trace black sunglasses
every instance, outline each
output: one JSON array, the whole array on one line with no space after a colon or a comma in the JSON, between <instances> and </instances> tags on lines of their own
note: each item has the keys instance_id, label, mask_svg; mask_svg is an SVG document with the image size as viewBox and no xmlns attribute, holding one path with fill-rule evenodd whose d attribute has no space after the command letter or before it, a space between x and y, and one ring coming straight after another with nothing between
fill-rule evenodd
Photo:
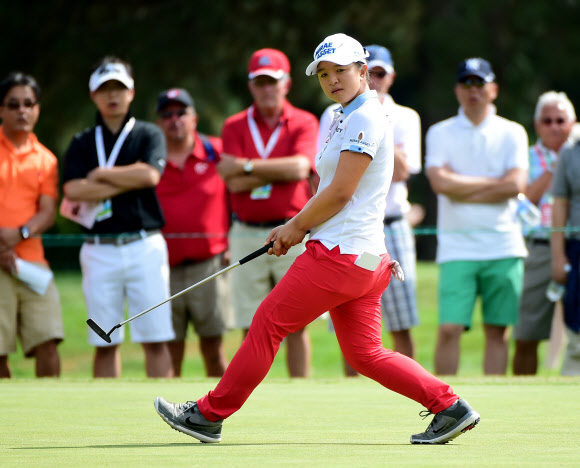
<instances>
[{"instance_id":1,"label":"black sunglasses","mask_svg":"<svg viewBox=\"0 0 580 468\"><path fill-rule=\"evenodd\" d=\"M26 109L30 109L34 107L37 103L37 101L33 101L29 99L27 99L23 101L11 100L5 103L4 106L8 108L10 110L16 110L20 109L21 106L25 107Z\"/></svg>"},{"instance_id":2,"label":"black sunglasses","mask_svg":"<svg viewBox=\"0 0 580 468\"><path fill-rule=\"evenodd\" d=\"M381 71L377 72L373 71L369 71L369 75L372 77L383 78L387 75L387 72L385 71Z\"/></svg>"},{"instance_id":3,"label":"black sunglasses","mask_svg":"<svg viewBox=\"0 0 580 468\"><path fill-rule=\"evenodd\" d=\"M187 110L185 109L179 109L181 110L173 111L164 111L159 114L162 119L167 120L171 119L174 116L181 117L187 114Z\"/></svg>"},{"instance_id":4,"label":"black sunglasses","mask_svg":"<svg viewBox=\"0 0 580 468\"><path fill-rule=\"evenodd\" d=\"M482 88L486 83L483 79L479 78L467 78L465 79L460 81L460 84L465 88L470 88L474 86L478 88Z\"/></svg>"},{"instance_id":5,"label":"black sunglasses","mask_svg":"<svg viewBox=\"0 0 580 468\"><path fill-rule=\"evenodd\" d=\"M541 119L541 123L544 125L549 126L553 123L556 123L557 125L561 125L565 123L566 121L566 119L560 117L558 118L553 119L549 117Z\"/></svg>"}]
</instances>

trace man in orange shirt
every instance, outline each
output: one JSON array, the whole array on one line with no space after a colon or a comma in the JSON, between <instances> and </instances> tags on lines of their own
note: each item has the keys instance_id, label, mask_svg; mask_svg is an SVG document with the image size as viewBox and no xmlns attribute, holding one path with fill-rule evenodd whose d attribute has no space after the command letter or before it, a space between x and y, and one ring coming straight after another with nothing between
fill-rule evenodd
<instances>
[{"instance_id":1,"label":"man in orange shirt","mask_svg":"<svg viewBox=\"0 0 580 468\"><path fill-rule=\"evenodd\" d=\"M16 340L18 335L26 357L36 357L36 377L56 377L60 375L60 361L56 346L64 336L59 296L52 278L43 293L37 292L16 277L24 268L22 261L29 262L49 272L40 235L54 223L57 201L57 158L39 142L32 132L39 116L40 89L33 77L19 73L11 73L0 85L0 209L0 378L7 378L11 376L8 364L8 354L17 351Z\"/></svg>"}]
</instances>

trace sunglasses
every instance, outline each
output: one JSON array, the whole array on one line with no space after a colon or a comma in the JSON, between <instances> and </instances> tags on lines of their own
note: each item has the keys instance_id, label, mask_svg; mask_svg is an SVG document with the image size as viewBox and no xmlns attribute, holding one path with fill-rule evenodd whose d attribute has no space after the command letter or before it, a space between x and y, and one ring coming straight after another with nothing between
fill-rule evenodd
<instances>
[{"instance_id":1,"label":"sunglasses","mask_svg":"<svg viewBox=\"0 0 580 468\"><path fill-rule=\"evenodd\" d=\"M556 122L557 125L561 125L565 123L566 121L566 119L560 117L558 118L553 119L549 117L541 119L541 123L544 125L549 126Z\"/></svg>"},{"instance_id":2,"label":"sunglasses","mask_svg":"<svg viewBox=\"0 0 580 468\"><path fill-rule=\"evenodd\" d=\"M165 120L170 120L173 116L177 116L179 119L188 113L186 109L179 109L181 110L173 111L165 111L160 113L160 117Z\"/></svg>"},{"instance_id":3,"label":"sunglasses","mask_svg":"<svg viewBox=\"0 0 580 468\"><path fill-rule=\"evenodd\" d=\"M19 110L22 106L26 108L26 109L30 109L34 107L37 103L37 101L33 101L29 99L27 99L23 101L10 100L3 105L10 110Z\"/></svg>"},{"instance_id":4,"label":"sunglasses","mask_svg":"<svg viewBox=\"0 0 580 468\"><path fill-rule=\"evenodd\" d=\"M375 71L369 71L369 75L374 78L375 77L383 79L387 74L387 72L385 71L373 72Z\"/></svg>"},{"instance_id":5,"label":"sunglasses","mask_svg":"<svg viewBox=\"0 0 580 468\"><path fill-rule=\"evenodd\" d=\"M478 88L482 88L486 83L483 79L479 78L466 78L468 79L461 80L460 83L464 88L470 88L474 86Z\"/></svg>"}]
</instances>

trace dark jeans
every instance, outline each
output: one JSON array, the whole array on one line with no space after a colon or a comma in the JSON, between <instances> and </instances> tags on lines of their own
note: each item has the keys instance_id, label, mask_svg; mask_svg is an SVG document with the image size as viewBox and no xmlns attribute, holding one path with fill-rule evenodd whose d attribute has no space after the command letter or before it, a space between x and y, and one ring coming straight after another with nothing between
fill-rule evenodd
<instances>
[{"instance_id":1,"label":"dark jeans","mask_svg":"<svg viewBox=\"0 0 580 468\"><path fill-rule=\"evenodd\" d=\"M571 270L568 274L567 286L565 295L563 300L564 314L564 320L567 327L577 333L580 332L580 240L570 239L566 241L566 252L571 266Z\"/></svg>"}]
</instances>

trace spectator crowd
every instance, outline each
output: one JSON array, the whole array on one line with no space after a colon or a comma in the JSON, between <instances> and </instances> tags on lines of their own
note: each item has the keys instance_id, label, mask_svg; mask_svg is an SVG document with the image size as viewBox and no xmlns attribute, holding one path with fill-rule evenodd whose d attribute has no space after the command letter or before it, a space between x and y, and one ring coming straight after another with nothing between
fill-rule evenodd
<instances>
[{"instance_id":1,"label":"spectator crowd","mask_svg":"<svg viewBox=\"0 0 580 468\"><path fill-rule=\"evenodd\" d=\"M76 134L64 154L60 178L63 199L59 200L58 158L35 137L34 128L40 116L41 89L33 76L14 71L0 83L0 378L11 377L8 356L16 351L18 340L26 357L34 358L37 377L60 376L59 343L65 338L59 293L44 253L41 235L53 225L57 212L82 226L84 241L79 254L87 316L107 329L125 319L125 303L130 317L208 277L262 246L271 230L290 221L316 196L319 180L314 161L345 118L338 103L325 110L320 119L290 103L287 97L292 85L290 63L283 51L263 48L252 53L248 66L248 88L253 104L226 119L220 137L201 134L197 129L198 110L189 91L174 86L160 92L155 105L156 123L141 121L130 112L136 88L131 64L114 56L103 57L89 74L89 96L97 111L95 125ZM436 375L457 374L463 334L471 328L476 300L481 300L484 336L483 373L504 376L508 371L509 339L515 339L514 375L532 375L538 372L538 346L563 316L567 346L561 374L580 375L580 141L574 106L563 92L549 90L538 97L533 119L537 140L531 144L523 126L498 115L494 103L501 93L491 64L478 56L460 61L453 86L459 113L428 128L424 152L421 156L421 124L418 112L395 102L389 92L397 77L391 51L381 45L368 45L368 80L393 128L393 181L386 196L384 231L386 249L404 271L404 281L393 281L380 299L384 325L393 338L393 351L415 358L412 330L420 321L415 292L419 284L413 228L423 220L425 209L408 201L413 179L423 169L437 198L438 328L434 355ZM189 325L199 337L200 352L207 376L220 378L228 366L223 339L229 329L240 329L244 341L256 310L307 247L308 238L282 256L264 255L173 300L130 322L131 339L142 346L147 377L181 377ZM124 330L118 329L108 344L90 330L88 343L94 347L93 377L120 377ZM306 327L285 337L288 373L292 377L308 377L312 350ZM345 375L358 375L345 359ZM549 288L559 288L560 295L546 294Z\"/></svg>"}]
</instances>

